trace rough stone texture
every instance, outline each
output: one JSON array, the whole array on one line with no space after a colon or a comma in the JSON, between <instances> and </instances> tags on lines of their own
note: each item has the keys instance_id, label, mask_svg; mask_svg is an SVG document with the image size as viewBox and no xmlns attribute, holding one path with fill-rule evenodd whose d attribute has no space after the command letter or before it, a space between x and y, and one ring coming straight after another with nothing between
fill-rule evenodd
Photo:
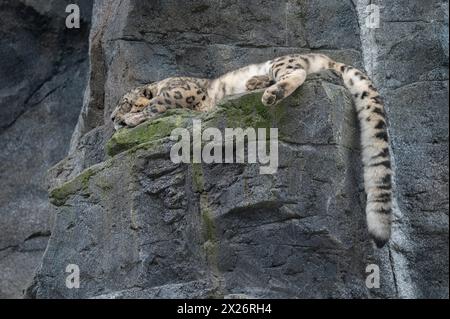
<instances>
[{"instance_id":1,"label":"rough stone texture","mask_svg":"<svg viewBox=\"0 0 450 319\"><path fill-rule=\"evenodd\" d=\"M448 1L408 1L382 2L380 29L366 29L365 22L367 1L218 1L95 1L90 39L90 74L81 115L72 139L69 156L50 171L52 189L51 198L56 215L55 226L39 271L26 295L37 298L72 297L98 298L227 297L241 294L254 297L331 297L448 298ZM392 243L382 250L373 250L366 232L356 120L346 94L336 79L327 72L311 79L281 107L263 111L256 94L233 99L204 119L211 124L273 126L280 128L280 167L276 176L259 175L256 165L174 165L168 158L170 143L164 136L173 123L187 125L194 114L178 113L113 136L108 118L119 97L131 87L172 75L215 76L248 63L263 61L289 52L323 52L338 60L365 69L377 84L386 100L396 171L396 218ZM72 291L65 287L65 267L70 263L79 264L81 272L81 289ZM381 288L369 290L365 285L365 268L372 262L381 267Z\"/></svg>"},{"instance_id":2,"label":"rough stone texture","mask_svg":"<svg viewBox=\"0 0 450 319\"><path fill-rule=\"evenodd\" d=\"M448 122L449 118L448 99L448 1L402 1L383 2L380 29L364 30L363 53L368 71L385 97L390 125L390 133L396 169L397 217L396 229L390 251L396 273L397 288L399 297L408 298L448 298L448 239L449 183L448 160Z\"/></svg>"},{"instance_id":3,"label":"rough stone texture","mask_svg":"<svg viewBox=\"0 0 450 319\"><path fill-rule=\"evenodd\" d=\"M39 263L50 235L51 212L48 201L47 187L45 181L46 170L66 156L71 137L82 103L82 96L86 81L87 67L87 43L90 15L89 1L79 1L84 14L81 29L75 31L64 29L65 7L69 1L9 1L1 0L0 5L1 14L0 27L0 177L2 184L0 195L0 298L14 298L22 296L22 292L30 282Z\"/></svg>"},{"instance_id":4,"label":"rough stone texture","mask_svg":"<svg viewBox=\"0 0 450 319\"><path fill-rule=\"evenodd\" d=\"M91 69L88 90L80 119L73 137L69 157L53 169L50 175L56 185L75 176L88 167L105 159L103 148L113 131L109 115L120 97L128 90L142 84L180 74L201 77L214 77L247 64L264 61L278 55L319 49L342 61L362 67L361 54L357 49L360 45L356 12L350 2L332 1L323 1L319 3L323 10L323 16L317 17L317 3L291 1L281 6L273 1L198 1L194 3L181 1L149 1L144 3L132 0L116 2L96 1L94 5L92 28L90 38L91 45L90 49ZM328 29L333 27L349 34L342 44ZM317 24L317 20L324 19L333 12L333 25ZM317 29L321 36L306 33L306 29Z\"/></svg>"},{"instance_id":5,"label":"rough stone texture","mask_svg":"<svg viewBox=\"0 0 450 319\"><path fill-rule=\"evenodd\" d=\"M325 76L310 80L293 96L277 108L268 109L260 103L261 93L255 93L226 101L215 113L203 115L182 111L116 134L107 147L113 158L89 168L74 179L51 191L51 200L56 208L56 225L36 281L29 291L30 296L38 298L91 298L116 298L221 297L237 294L260 298L322 297L368 297L373 295L365 286L365 266L374 262L373 250L365 227L358 140L353 107L345 89L337 84L334 78ZM203 127L278 127L280 139L279 152L280 165L277 175L259 175L258 164L173 164L169 154L172 143L167 137L174 125L189 127L193 117L202 119ZM69 264L79 265L81 272L81 288L70 290L65 287L65 267ZM384 295L394 295L395 288L390 279L391 272L382 277L386 284L382 289Z\"/></svg>"}]
</instances>

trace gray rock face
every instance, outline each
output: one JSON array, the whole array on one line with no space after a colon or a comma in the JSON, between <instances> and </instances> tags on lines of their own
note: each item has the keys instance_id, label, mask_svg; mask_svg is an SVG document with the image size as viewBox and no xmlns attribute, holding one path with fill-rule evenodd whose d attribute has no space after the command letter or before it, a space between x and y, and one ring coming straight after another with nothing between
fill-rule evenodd
<instances>
[{"instance_id":1,"label":"gray rock face","mask_svg":"<svg viewBox=\"0 0 450 319\"><path fill-rule=\"evenodd\" d=\"M380 29L368 29L366 23L368 1L194 1L125 1L95 1L90 39L90 72L81 115L71 141L69 156L49 172L55 223L46 253L27 295L34 298L74 297L91 298L126 298L227 297L241 294L253 297L375 298L448 297L448 1L401 1L382 3ZM252 62L258 62L291 52L308 52L312 50L325 53L338 60L366 70L381 91L386 101L396 172L396 214L392 244L381 250L373 250L366 232L356 118L346 92L331 74L324 73L312 78L281 106L266 111L259 103L259 93L232 99L208 116L181 112L112 136L112 126L108 118L119 97L132 87L174 75L212 77ZM211 125L279 127L280 132L279 169L276 175L259 175L257 165L174 165L167 156L171 145L167 138L175 124L187 126L195 115ZM81 272L81 289L68 289L65 284L67 264L77 264ZM365 269L370 263L380 266L381 289L367 289Z\"/></svg>"},{"instance_id":2,"label":"gray rock face","mask_svg":"<svg viewBox=\"0 0 450 319\"><path fill-rule=\"evenodd\" d=\"M1 14L0 29L0 177L3 183L0 193L0 298L13 298L22 296L22 292L30 282L39 263L50 235L51 210L49 205L45 178L46 170L66 156L71 137L81 106L87 71L87 37L89 30L90 11L87 0L82 8L85 13L81 28L75 31L65 29L64 25L66 1L52 1L58 5L47 6L41 1L0 1Z\"/></svg>"},{"instance_id":3,"label":"gray rock face","mask_svg":"<svg viewBox=\"0 0 450 319\"><path fill-rule=\"evenodd\" d=\"M103 146L112 134L113 130L109 117L118 100L125 92L139 85L177 75L204 77L214 77L250 63L261 62L279 55L309 51L320 47L336 59L362 67L361 53L356 49L360 47L356 12L351 4L338 1L321 4L324 16L333 11L333 27L348 35L342 44L322 23L319 27L316 22L317 4L291 2L285 7L271 1L198 1L194 4L181 1L149 1L145 3L127 0L120 2L97 1L94 6L90 53L91 63L89 86L81 116L72 140L70 156L49 174L59 183L72 178L88 167L105 159ZM306 33L306 29L323 28L321 37Z\"/></svg>"},{"instance_id":4,"label":"gray rock face","mask_svg":"<svg viewBox=\"0 0 450 319\"><path fill-rule=\"evenodd\" d=\"M240 127L245 123L249 127L279 127L279 171L274 175L259 175L258 164L174 164L170 159L170 146L174 143L159 134L175 122L188 127L196 114L184 111L121 133L108 144L112 158L88 169L74 179L53 190L51 196L57 215L55 227L39 272L28 294L37 298L124 298L221 297L238 294L259 298L326 297L368 297L374 295L365 285L365 266L374 262L373 250L365 226L357 132L353 107L345 89L324 76L319 79L310 80L293 96L277 108L268 110L260 102L261 92L235 98L224 103L216 112L202 116L203 126ZM80 289L67 289L65 268L70 263L80 267ZM382 276L386 283L381 291L387 296L395 295L395 288L390 279L392 272ZM128 142L139 138L144 142L127 150ZM312 115L316 121L306 121Z\"/></svg>"},{"instance_id":5,"label":"gray rock face","mask_svg":"<svg viewBox=\"0 0 450 319\"><path fill-rule=\"evenodd\" d=\"M448 96L448 1L397 1L383 4L380 29L365 31L363 53L369 73L374 79L385 98L390 124L390 133L396 170L397 218L396 229L391 247L391 255L397 274L397 287L399 297L410 298L448 298L448 213L449 209L448 164L448 123L449 117Z\"/></svg>"}]
</instances>

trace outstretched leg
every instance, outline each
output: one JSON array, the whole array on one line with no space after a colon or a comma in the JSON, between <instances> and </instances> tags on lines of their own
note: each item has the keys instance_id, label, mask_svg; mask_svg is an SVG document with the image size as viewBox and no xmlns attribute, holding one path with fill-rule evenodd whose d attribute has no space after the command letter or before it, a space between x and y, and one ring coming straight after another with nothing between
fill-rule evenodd
<instances>
[{"instance_id":1,"label":"outstretched leg","mask_svg":"<svg viewBox=\"0 0 450 319\"><path fill-rule=\"evenodd\" d=\"M254 90L266 88L274 84L274 81L270 79L270 77L266 75L262 75L258 76L255 76L249 79L246 83L246 87L247 91L252 91Z\"/></svg>"},{"instance_id":2,"label":"outstretched leg","mask_svg":"<svg viewBox=\"0 0 450 319\"><path fill-rule=\"evenodd\" d=\"M263 104L268 106L277 104L282 100L290 95L300 86L304 83L307 74L305 70L301 69L294 69L285 74L281 74L278 76L279 80L273 85L268 88L264 93L262 99Z\"/></svg>"}]
</instances>

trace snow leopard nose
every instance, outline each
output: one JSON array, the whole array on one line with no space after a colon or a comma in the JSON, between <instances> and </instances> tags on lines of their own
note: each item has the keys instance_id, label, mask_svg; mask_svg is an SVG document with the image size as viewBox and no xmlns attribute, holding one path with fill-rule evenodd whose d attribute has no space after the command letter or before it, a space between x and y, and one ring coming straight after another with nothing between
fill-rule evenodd
<instances>
[{"instance_id":1,"label":"snow leopard nose","mask_svg":"<svg viewBox=\"0 0 450 319\"><path fill-rule=\"evenodd\" d=\"M110 117L114 125L115 130L117 130L125 126L124 120L122 118L118 117L117 116L117 112L113 112Z\"/></svg>"},{"instance_id":2,"label":"snow leopard nose","mask_svg":"<svg viewBox=\"0 0 450 319\"><path fill-rule=\"evenodd\" d=\"M114 126L115 130L119 130L119 129L124 127L126 126L125 122L121 119L115 120L117 119L112 120L114 121Z\"/></svg>"},{"instance_id":3,"label":"snow leopard nose","mask_svg":"<svg viewBox=\"0 0 450 319\"><path fill-rule=\"evenodd\" d=\"M114 122L116 118L118 112L116 111L118 110L114 110L110 116L110 119Z\"/></svg>"},{"instance_id":4,"label":"snow leopard nose","mask_svg":"<svg viewBox=\"0 0 450 319\"><path fill-rule=\"evenodd\" d=\"M115 116L117 115L111 115L111 121L115 123L114 124L118 123L119 125L120 120Z\"/></svg>"}]
</instances>

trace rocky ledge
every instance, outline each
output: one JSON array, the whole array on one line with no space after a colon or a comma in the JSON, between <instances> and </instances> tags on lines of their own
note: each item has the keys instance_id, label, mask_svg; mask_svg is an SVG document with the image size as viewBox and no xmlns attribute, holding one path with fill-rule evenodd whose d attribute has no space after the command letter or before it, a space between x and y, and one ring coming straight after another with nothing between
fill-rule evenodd
<instances>
[{"instance_id":1,"label":"rocky ledge","mask_svg":"<svg viewBox=\"0 0 450 319\"><path fill-rule=\"evenodd\" d=\"M225 101L213 112L207 114L178 110L132 129L124 129L116 133L107 144L108 160L87 169L75 178L50 191L50 198L56 215L54 228L40 268L27 294L30 298L224 298L233 296L267 298L348 297L392 296L396 293L390 264L377 258L366 232L356 116L348 93L330 73L308 80L296 93L276 107L268 108L260 104L261 92L234 97ZM276 175L260 175L257 164L174 164L170 159L170 149L174 142L169 137L174 127L191 127L193 119L201 119L204 127L279 128L279 166ZM383 268L383 288L374 293L365 286L366 266L375 262ZM80 289L66 288L66 266L76 264L80 270Z\"/></svg>"}]
</instances>

